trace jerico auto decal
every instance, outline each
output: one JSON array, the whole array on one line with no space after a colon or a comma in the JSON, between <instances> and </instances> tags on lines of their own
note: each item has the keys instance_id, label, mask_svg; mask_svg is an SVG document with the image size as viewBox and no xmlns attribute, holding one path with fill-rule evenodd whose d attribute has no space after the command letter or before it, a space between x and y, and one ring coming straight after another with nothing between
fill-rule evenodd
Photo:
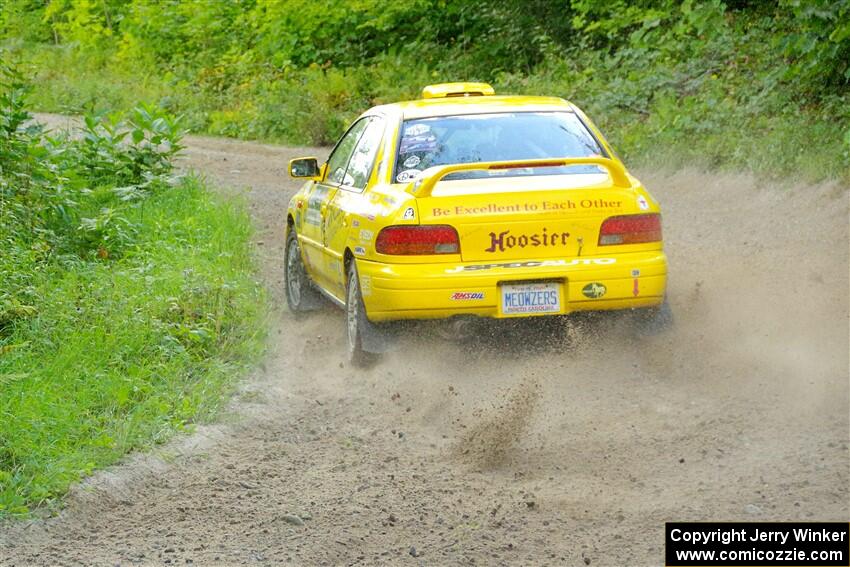
<instances>
[{"instance_id":1,"label":"jerico auto decal","mask_svg":"<svg viewBox=\"0 0 850 567\"><path fill-rule=\"evenodd\" d=\"M582 258L584 259L532 261L520 262L498 263L478 265L474 265L458 266L445 270L445 273L456 273L466 271L473 271L486 270L496 268L513 268L536 267L562 267L580 265L609 265L617 262L617 258Z\"/></svg>"},{"instance_id":2,"label":"jerico auto decal","mask_svg":"<svg viewBox=\"0 0 850 567\"><path fill-rule=\"evenodd\" d=\"M497 234L493 232L489 233L491 240L491 245L484 250L487 252L501 252L515 247L524 248L528 246L532 247L566 245L571 234L567 232L555 232L549 233L545 227L542 232L529 235L521 234L517 236L510 234L510 230L504 231Z\"/></svg>"},{"instance_id":3,"label":"jerico auto decal","mask_svg":"<svg viewBox=\"0 0 850 567\"><path fill-rule=\"evenodd\" d=\"M454 300L484 300L484 292L454 292L449 299Z\"/></svg>"}]
</instances>

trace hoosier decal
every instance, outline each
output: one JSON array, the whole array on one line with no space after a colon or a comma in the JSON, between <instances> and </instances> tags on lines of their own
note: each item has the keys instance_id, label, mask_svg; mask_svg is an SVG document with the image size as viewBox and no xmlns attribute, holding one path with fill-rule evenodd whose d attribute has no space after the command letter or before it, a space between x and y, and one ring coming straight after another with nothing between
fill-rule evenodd
<instances>
[{"instance_id":1,"label":"hoosier decal","mask_svg":"<svg viewBox=\"0 0 850 567\"><path fill-rule=\"evenodd\" d=\"M487 252L504 252L506 249L531 247L552 246L562 246L567 245L570 233L566 232L555 232L549 233L546 228L543 228L542 233L513 235L509 230L501 232L497 234L493 232L489 233L491 240L491 245L484 250Z\"/></svg>"}]
</instances>

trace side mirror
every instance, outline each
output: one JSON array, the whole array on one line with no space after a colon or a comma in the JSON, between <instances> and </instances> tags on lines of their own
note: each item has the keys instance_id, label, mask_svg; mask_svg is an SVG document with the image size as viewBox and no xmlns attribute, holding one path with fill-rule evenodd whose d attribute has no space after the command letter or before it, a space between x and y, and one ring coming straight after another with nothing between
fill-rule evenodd
<instances>
[{"instance_id":1,"label":"side mirror","mask_svg":"<svg viewBox=\"0 0 850 567\"><path fill-rule=\"evenodd\" d=\"M289 165L289 175L294 178L311 178L316 179L321 176L321 170L316 158L312 157L307 157L303 158L298 158L290 160Z\"/></svg>"}]
</instances>

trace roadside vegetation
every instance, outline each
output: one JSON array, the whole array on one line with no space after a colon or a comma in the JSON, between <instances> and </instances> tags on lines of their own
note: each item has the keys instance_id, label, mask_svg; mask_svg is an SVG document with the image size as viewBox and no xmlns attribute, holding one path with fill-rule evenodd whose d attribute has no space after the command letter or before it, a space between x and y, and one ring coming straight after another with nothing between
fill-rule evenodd
<instances>
[{"instance_id":1,"label":"roadside vegetation","mask_svg":"<svg viewBox=\"0 0 850 567\"><path fill-rule=\"evenodd\" d=\"M251 231L248 215L240 207L219 202L198 178L176 176L172 168L184 131L181 120L155 107L139 106L118 114L85 116L84 124L76 134L49 133L31 120L24 78L9 66L0 62L0 517L28 515L35 506L48 509L72 482L130 451L165 440L171 433L215 413L233 380L260 350L264 295L254 279L249 240Z\"/></svg>"},{"instance_id":2,"label":"roadside vegetation","mask_svg":"<svg viewBox=\"0 0 850 567\"><path fill-rule=\"evenodd\" d=\"M35 75L34 105L41 110L76 114L88 110L130 108L140 98L185 115L190 129L214 134L301 144L330 144L355 115L372 104L416 97L424 84L455 80L485 80L504 93L544 93L566 97L588 110L628 161L752 169L773 175L820 179L850 175L850 0L781 0L777 3L746 0L658 0L597 2L590 0L247 0L236 2L134 0L6 0L0 11L0 39L8 56L24 63Z\"/></svg>"}]
</instances>

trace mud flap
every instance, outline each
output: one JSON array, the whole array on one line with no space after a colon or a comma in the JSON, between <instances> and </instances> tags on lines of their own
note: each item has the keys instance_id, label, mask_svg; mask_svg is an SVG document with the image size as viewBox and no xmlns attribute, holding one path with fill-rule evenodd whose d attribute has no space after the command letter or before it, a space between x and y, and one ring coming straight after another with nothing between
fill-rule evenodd
<instances>
[{"instance_id":1,"label":"mud flap","mask_svg":"<svg viewBox=\"0 0 850 567\"><path fill-rule=\"evenodd\" d=\"M302 311L315 311L323 308L328 305L328 301L324 298L322 294L311 281L307 289L310 292L302 294L302 304L303 306Z\"/></svg>"},{"instance_id":2,"label":"mud flap","mask_svg":"<svg viewBox=\"0 0 850 567\"><path fill-rule=\"evenodd\" d=\"M361 346L364 351L375 354L382 354L391 351L395 343L395 333L393 333L392 324L376 324L370 321L366 318L365 323L361 325Z\"/></svg>"}]
</instances>

